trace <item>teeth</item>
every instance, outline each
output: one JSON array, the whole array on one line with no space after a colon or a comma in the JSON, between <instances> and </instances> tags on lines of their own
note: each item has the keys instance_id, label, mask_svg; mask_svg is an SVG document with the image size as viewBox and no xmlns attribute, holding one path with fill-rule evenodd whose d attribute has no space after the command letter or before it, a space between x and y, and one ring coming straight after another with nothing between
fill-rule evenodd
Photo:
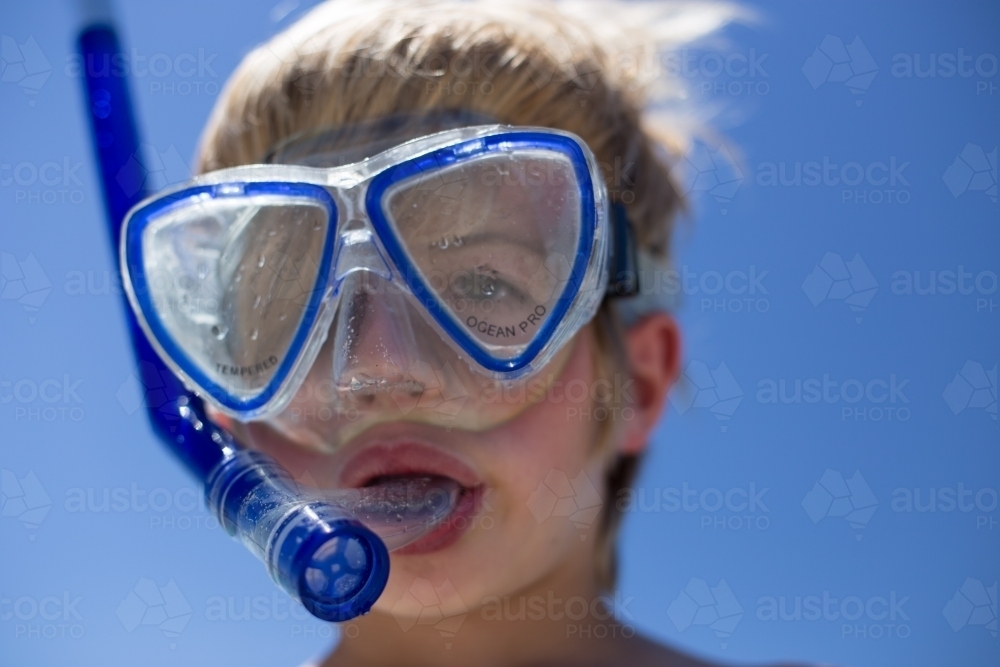
<instances>
[{"instance_id":1,"label":"teeth","mask_svg":"<svg viewBox=\"0 0 1000 667\"><path fill-rule=\"evenodd\" d=\"M446 509L450 514L464 490L457 481L449 477L423 474L413 474L380 476L369 480L363 488L362 495L364 500L358 508L384 516L391 514L401 508L405 508L409 511L432 511L437 514Z\"/></svg>"}]
</instances>

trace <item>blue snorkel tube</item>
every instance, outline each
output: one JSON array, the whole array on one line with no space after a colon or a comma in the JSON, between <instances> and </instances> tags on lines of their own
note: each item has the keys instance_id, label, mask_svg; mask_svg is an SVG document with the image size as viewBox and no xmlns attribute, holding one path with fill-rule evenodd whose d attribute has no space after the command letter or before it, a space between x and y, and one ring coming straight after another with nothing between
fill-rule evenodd
<instances>
[{"instance_id":1,"label":"blue snorkel tube","mask_svg":"<svg viewBox=\"0 0 1000 667\"><path fill-rule=\"evenodd\" d=\"M392 530L382 532L382 538L364 524L375 525L400 504L356 490L323 494L300 488L274 460L243 448L230 433L208 420L201 399L183 387L153 350L126 301L126 315L143 385L149 387L165 385L157 407L146 406L154 432L205 486L207 504L229 534L239 539L262 560L273 579L315 616L326 621L347 621L367 612L379 597L388 580L389 558L385 539L392 539ZM122 222L127 212L148 194L140 189L130 195L118 182L140 167L132 158L139 149L138 133L125 76L114 74L110 64L123 54L106 5L83 2L101 13L86 17L76 43L84 66L86 104L99 170L114 258L118 256ZM441 518L450 507L442 506L434 512Z\"/></svg>"}]
</instances>

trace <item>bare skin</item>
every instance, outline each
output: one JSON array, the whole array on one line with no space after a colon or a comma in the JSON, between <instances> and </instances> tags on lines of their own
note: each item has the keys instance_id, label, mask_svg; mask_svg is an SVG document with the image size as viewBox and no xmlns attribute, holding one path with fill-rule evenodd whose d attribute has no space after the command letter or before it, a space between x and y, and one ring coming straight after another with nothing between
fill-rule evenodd
<instances>
[{"instance_id":1,"label":"bare skin","mask_svg":"<svg viewBox=\"0 0 1000 667\"><path fill-rule=\"evenodd\" d=\"M617 420L610 447L598 447L599 421L579 416L583 409L598 407L591 397L575 402L551 393L497 427L473 433L426 424L380 424L333 453L298 446L262 423L230 424L244 441L273 455L296 474L307 472L321 486L342 482L353 458L367 448L383 447L391 459L401 440L421 442L452 458L479 481L485 492L469 527L449 544L422 554L393 555L389 585L371 613L344 626L341 640L322 667L437 666L675 665L679 667L708 666L637 634L630 624L627 606L617 620L612 614L615 594L601 590L597 578L599 515L575 523L565 516L536 516L538 491L554 472L569 480L588 479L603 496L603 473L618 455L643 451L679 369L679 333L671 317L654 313L631 328L624 340L630 363L629 418ZM592 329L586 327L575 339L559 378L562 386L594 386L596 343Z\"/></svg>"}]
</instances>

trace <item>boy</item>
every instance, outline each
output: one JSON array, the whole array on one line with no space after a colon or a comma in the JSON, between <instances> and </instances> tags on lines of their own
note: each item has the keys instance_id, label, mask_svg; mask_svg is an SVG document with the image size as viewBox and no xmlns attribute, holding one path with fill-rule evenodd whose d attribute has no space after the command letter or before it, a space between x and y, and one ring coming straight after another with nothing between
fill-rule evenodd
<instances>
[{"instance_id":1,"label":"boy","mask_svg":"<svg viewBox=\"0 0 1000 667\"><path fill-rule=\"evenodd\" d=\"M376 251L358 255L339 289L339 310L301 383L280 413L243 421L216 407L210 414L248 446L270 454L295 474L321 487L361 487L389 477L428 475L454 479L462 488L461 499L449 520L432 534L393 554L389 584L371 613L349 625L324 665L704 665L640 636L613 616L608 594L615 584L615 537L620 519L614 500L630 483L680 367L679 332L670 316L639 297L605 297L563 342L548 345L544 362L523 375L482 372L451 336L475 341L464 349L523 350L555 317L558 292L573 277L572 250L587 239L560 240L567 208L565 182L573 174L527 154L519 164L529 177L487 165L454 191L445 176L429 190L401 191L395 233L405 239L407 258L431 276L434 262L474 252L468 239L491 234L491 245L462 260L463 272L444 271L435 297L467 331L454 334L421 303L416 290L397 290ZM660 5L445 2L332 2L319 7L245 58L220 97L200 143L200 172L263 162L331 167L362 162L392 147L450 130L491 125L550 128L572 134L594 153L613 213L601 225L628 224L641 254L665 262L673 217L682 202L669 173L670 138L641 113L650 93L662 100L666 83L649 76L658 48L696 38L728 20L730 10L714 6L675 8ZM268 283L228 306L271 327L279 311L259 311L261 293L271 297L280 286ZM270 359L268 333L254 328L246 359ZM345 227L368 239L364 214ZM260 252L259 267L288 249ZM577 504L566 508L563 488L570 489ZM530 217L544 204L552 217Z\"/></svg>"}]
</instances>

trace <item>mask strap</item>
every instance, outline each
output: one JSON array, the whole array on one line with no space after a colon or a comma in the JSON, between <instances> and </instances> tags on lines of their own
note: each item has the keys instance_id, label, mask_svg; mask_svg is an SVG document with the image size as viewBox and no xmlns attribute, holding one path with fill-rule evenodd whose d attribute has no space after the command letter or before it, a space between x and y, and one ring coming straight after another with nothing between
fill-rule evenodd
<instances>
[{"instance_id":1,"label":"mask strap","mask_svg":"<svg viewBox=\"0 0 1000 667\"><path fill-rule=\"evenodd\" d=\"M495 118L481 113L458 109L432 109L427 111L392 115L340 125L330 125L311 128L284 138L272 146L263 161L267 164L294 164L317 167L330 168L357 162L408 141L427 135L463 127L501 124Z\"/></svg>"},{"instance_id":2,"label":"mask strap","mask_svg":"<svg viewBox=\"0 0 1000 667\"><path fill-rule=\"evenodd\" d=\"M606 297L626 297L633 296L639 293L638 260L634 232L623 205L619 203L612 203L610 207L611 236L609 246L609 281L607 286Z\"/></svg>"}]
</instances>

